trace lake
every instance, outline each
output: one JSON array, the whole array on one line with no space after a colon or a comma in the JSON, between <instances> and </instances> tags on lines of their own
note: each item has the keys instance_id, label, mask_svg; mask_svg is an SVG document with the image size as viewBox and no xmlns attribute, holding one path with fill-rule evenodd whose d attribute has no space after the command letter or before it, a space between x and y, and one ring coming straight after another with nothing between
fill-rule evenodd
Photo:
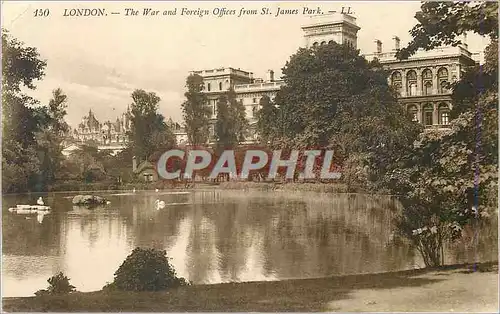
<instances>
[{"instance_id":1,"label":"lake","mask_svg":"<svg viewBox=\"0 0 500 314\"><path fill-rule=\"evenodd\" d=\"M153 191L98 193L111 201L109 205L91 210L73 206L71 200L76 193L54 193L4 196L2 204L3 248L2 296L28 296L48 286L47 279L60 271L64 272L78 291L100 290L107 282L113 281L113 274L136 246L161 248L165 250L178 274L196 284L322 277L334 275L379 272L409 269L424 266L420 258L406 243L392 241L393 219L398 203L390 197L358 194L326 194L287 192L253 192L209 190L205 191ZM496 225L482 230L478 243L466 238L447 249L446 262L451 263L498 260L497 229ZM35 204L40 195L53 211L39 220L36 215L25 215L10 213L7 208L20 204ZM154 203L158 198L167 204L164 209L157 210Z\"/></svg>"}]
</instances>

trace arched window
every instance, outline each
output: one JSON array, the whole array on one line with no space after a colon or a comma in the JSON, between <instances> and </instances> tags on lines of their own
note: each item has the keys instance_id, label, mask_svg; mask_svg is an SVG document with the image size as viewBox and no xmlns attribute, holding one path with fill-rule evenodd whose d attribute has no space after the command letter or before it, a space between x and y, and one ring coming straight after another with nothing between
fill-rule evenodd
<instances>
[{"instance_id":1,"label":"arched window","mask_svg":"<svg viewBox=\"0 0 500 314\"><path fill-rule=\"evenodd\" d=\"M432 71L428 69L425 69L422 73L422 80L423 94L426 95L431 95L432 93L433 84L432 83Z\"/></svg>"},{"instance_id":2,"label":"arched window","mask_svg":"<svg viewBox=\"0 0 500 314\"><path fill-rule=\"evenodd\" d=\"M211 83L207 83L207 91L211 91Z\"/></svg>"},{"instance_id":3,"label":"arched window","mask_svg":"<svg viewBox=\"0 0 500 314\"><path fill-rule=\"evenodd\" d=\"M418 110L416 105L409 105L407 110L410 115L413 122L418 122Z\"/></svg>"},{"instance_id":4,"label":"arched window","mask_svg":"<svg viewBox=\"0 0 500 314\"><path fill-rule=\"evenodd\" d=\"M327 43L332 44L335 42L332 40L331 40Z\"/></svg>"},{"instance_id":5,"label":"arched window","mask_svg":"<svg viewBox=\"0 0 500 314\"><path fill-rule=\"evenodd\" d=\"M326 43L326 41L322 41L321 44L321 45L325 45Z\"/></svg>"},{"instance_id":6,"label":"arched window","mask_svg":"<svg viewBox=\"0 0 500 314\"><path fill-rule=\"evenodd\" d=\"M449 125L450 119L450 110L448 105L444 103L440 103L438 109L438 124L443 125Z\"/></svg>"},{"instance_id":7,"label":"arched window","mask_svg":"<svg viewBox=\"0 0 500 314\"><path fill-rule=\"evenodd\" d=\"M432 93L432 82L428 81L426 82L424 82L423 89L424 95L431 95Z\"/></svg>"},{"instance_id":8,"label":"arched window","mask_svg":"<svg viewBox=\"0 0 500 314\"><path fill-rule=\"evenodd\" d=\"M417 79L416 72L412 70L407 73L407 95L410 96L414 96L416 95Z\"/></svg>"},{"instance_id":9,"label":"arched window","mask_svg":"<svg viewBox=\"0 0 500 314\"><path fill-rule=\"evenodd\" d=\"M222 82L219 82L219 90L222 90Z\"/></svg>"},{"instance_id":10,"label":"arched window","mask_svg":"<svg viewBox=\"0 0 500 314\"><path fill-rule=\"evenodd\" d=\"M402 84L402 77L400 72L399 71L395 71L391 76L391 83L393 87L393 88L398 94L399 95L401 94Z\"/></svg>"},{"instance_id":11,"label":"arched window","mask_svg":"<svg viewBox=\"0 0 500 314\"><path fill-rule=\"evenodd\" d=\"M318 46L318 42L314 42L313 45L313 47L317 47Z\"/></svg>"},{"instance_id":12,"label":"arched window","mask_svg":"<svg viewBox=\"0 0 500 314\"><path fill-rule=\"evenodd\" d=\"M425 126L428 126L433 125L433 105L431 104L427 104L423 107L422 114L422 121Z\"/></svg>"},{"instance_id":13,"label":"arched window","mask_svg":"<svg viewBox=\"0 0 500 314\"><path fill-rule=\"evenodd\" d=\"M447 69L443 67L438 70L438 81L439 93L447 93L448 91L448 83L449 79L448 75L448 71Z\"/></svg>"}]
</instances>

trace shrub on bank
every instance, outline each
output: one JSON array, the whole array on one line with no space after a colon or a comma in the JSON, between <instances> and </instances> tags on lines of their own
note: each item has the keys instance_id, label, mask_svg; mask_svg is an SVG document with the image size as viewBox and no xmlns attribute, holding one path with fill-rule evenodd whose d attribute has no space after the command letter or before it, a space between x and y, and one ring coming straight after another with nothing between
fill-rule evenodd
<instances>
[{"instance_id":1,"label":"shrub on bank","mask_svg":"<svg viewBox=\"0 0 500 314\"><path fill-rule=\"evenodd\" d=\"M71 293L76 291L75 286L71 285L67 276L66 276L61 272L56 275L48 279L49 287L46 289L38 290L35 294L36 296L47 295L45 294L54 295L59 295Z\"/></svg>"},{"instance_id":2,"label":"shrub on bank","mask_svg":"<svg viewBox=\"0 0 500 314\"><path fill-rule=\"evenodd\" d=\"M114 275L114 281L103 287L103 290L146 291L157 291L189 284L184 278L179 278L171 264L170 264L166 255L166 251L149 248L135 248L132 252L125 260Z\"/></svg>"}]
</instances>

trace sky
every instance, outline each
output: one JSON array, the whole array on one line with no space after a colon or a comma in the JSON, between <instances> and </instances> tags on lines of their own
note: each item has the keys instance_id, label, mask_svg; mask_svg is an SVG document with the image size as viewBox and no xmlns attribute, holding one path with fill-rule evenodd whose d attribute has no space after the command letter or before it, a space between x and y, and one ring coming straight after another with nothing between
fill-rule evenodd
<instances>
[{"instance_id":1,"label":"sky","mask_svg":"<svg viewBox=\"0 0 500 314\"><path fill-rule=\"evenodd\" d=\"M413 18L420 6L420 2L414 1L388 2L377 1L327 2L241 2L237 1L225 2L165 2L85 1L22 2L4 1L2 5L2 27L8 30L12 36L24 42L27 46L36 47L43 59L47 60L46 76L37 83L37 90L28 92L43 104L47 104L54 89L61 88L68 97L67 122L74 128L91 108L99 121L114 120L123 113L132 101L130 96L134 89L142 89L156 93L161 98L160 111L165 117L182 122L181 104L184 100L185 80L191 70L231 67L253 72L255 77L265 77L266 71L272 68L278 78L287 60L304 44L301 27L309 22L310 15L302 15L304 7L312 9L320 8L324 12L350 7L360 29L358 33L358 48L363 53L374 53L376 39L382 40L384 52L393 48L392 36L400 36L402 46L410 40L409 30L418 22ZM212 15L214 9L235 10L238 15L241 8L260 10L267 7L273 13L280 9L299 9L299 14L295 15L219 16ZM108 15L102 17L64 16L65 10L103 8ZM469 35L467 41L470 51L482 51L488 40L477 36ZM195 15L180 15L182 8L190 10L207 9L212 13L202 17ZM161 11L159 16L142 16L142 10L148 8ZM37 9L49 9L48 17L34 17ZM139 16L124 16L127 8L139 10ZM162 16L162 11L176 9L177 15Z\"/></svg>"}]
</instances>

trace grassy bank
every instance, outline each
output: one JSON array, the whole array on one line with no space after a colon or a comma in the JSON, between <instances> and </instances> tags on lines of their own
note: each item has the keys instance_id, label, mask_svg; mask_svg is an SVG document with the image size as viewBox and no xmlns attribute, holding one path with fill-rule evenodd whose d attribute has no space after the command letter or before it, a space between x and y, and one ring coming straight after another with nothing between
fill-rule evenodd
<instances>
[{"instance_id":1,"label":"grassy bank","mask_svg":"<svg viewBox=\"0 0 500 314\"><path fill-rule=\"evenodd\" d=\"M476 267L465 265L450 266L432 270L417 270L378 274L344 276L314 279L291 280L271 282L259 282L188 286L161 292L134 293L130 292L106 292L76 293L65 296L53 296L14 298L3 298L3 310L11 312L79 311L96 312L129 312L234 311L258 311L263 312L286 311L449 311L497 312L498 304L498 262L481 264Z\"/></svg>"}]
</instances>

